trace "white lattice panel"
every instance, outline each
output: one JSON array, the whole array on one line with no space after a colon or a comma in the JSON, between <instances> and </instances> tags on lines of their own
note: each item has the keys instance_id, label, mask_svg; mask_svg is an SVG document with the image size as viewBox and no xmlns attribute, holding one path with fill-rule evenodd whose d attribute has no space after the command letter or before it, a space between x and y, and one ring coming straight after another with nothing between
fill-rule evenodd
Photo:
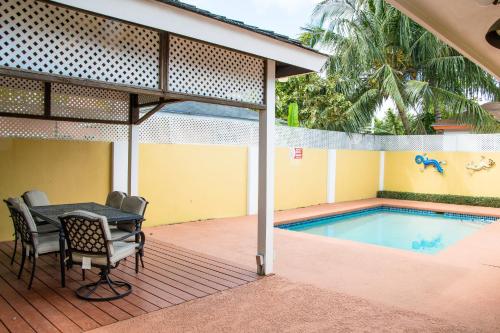
<instances>
[{"instance_id":1,"label":"white lattice panel","mask_svg":"<svg viewBox=\"0 0 500 333\"><path fill-rule=\"evenodd\" d=\"M34 0L2 0L0 6L0 64L4 66L54 74L143 87L159 88L159 36L158 32L57 6Z\"/></svg>"},{"instance_id":2,"label":"white lattice panel","mask_svg":"<svg viewBox=\"0 0 500 333\"><path fill-rule=\"evenodd\" d=\"M25 114L42 115L44 114L44 83L37 81L0 76L0 112Z\"/></svg>"},{"instance_id":3,"label":"white lattice panel","mask_svg":"<svg viewBox=\"0 0 500 333\"><path fill-rule=\"evenodd\" d=\"M393 151L419 151L423 152L432 151L500 151L500 134L487 134L477 135L471 134L457 135L450 139L443 135L423 136L379 136L355 134L350 135L341 132L314 130L299 128L292 128L285 126L276 126L276 146L283 147L303 147L327 149L376 150ZM141 125L139 134L140 142L147 143L182 144L247 145L258 145L258 122L252 121L160 113L148 119ZM64 122L0 117L0 137L13 137L102 141L122 141L128 139L128 125L89 124L72 122Z\"/></svg>"},{"instance_id":4,"label":"white lattice panel","mask_svg":"<svg viewBox=\"0 0 500 333\"><path fill-rule=\"evenodd\" d=\"M230 119L167 114L159 114L150 118L141 125L139 137L141 142L150 143L191 144L210 144L233 145L250 145L258 143L258 126L255 122Z\"/></svg>"},{"instance_id":5,"label":"white lattice panel","mask_svg":"<svg viewBox=\"0 0 500 333\"><path fill-rule=\"evenodd\" d=\"M123 141L128 139L128 126L124 125L92 124L72 122L66 122L43 120L25 119L0 117L0 137L34 138L47 139L70 140L101 141Z\"/></svg>"},{"instance_id":6,"label":"white lattice panel","mask_svg":"<svg viewBox=\"0 0 500 333\"><path fill-rule=\"evenodd\" d=\"M51 103L51 114L54 116L75 118L84 119L92 119L121 121L127 121L129 113L129 97L128 93L110 90L54 83L52 84Z\"/></svg>"},{"instance_id":7,"label":"white lattice panel","mask_svg":"<svg viewBox=\"0 0 500 333\"><path fill-rule=\"evenodd\" d=\"M224 99L257 104L264 104L265 74L264 59L254 57L214 46L171 35L169 45L168 89L173 92Z\"/></svg>"}]
</instances>

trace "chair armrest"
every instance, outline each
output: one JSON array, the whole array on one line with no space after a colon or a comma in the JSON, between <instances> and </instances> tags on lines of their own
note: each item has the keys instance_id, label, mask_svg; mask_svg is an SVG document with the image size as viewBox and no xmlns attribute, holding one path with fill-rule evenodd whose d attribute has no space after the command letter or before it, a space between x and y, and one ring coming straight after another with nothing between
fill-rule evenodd
<instances>
[{"instance_id":1,"label":"chair armrest","mask_svg":"<svg viewBox=\"0 0 500 333\"><path fill-rule=\"evenodd\" d=\"M110 239L109 241L112 242L125 240L132 236L134 236L138 234L143 233L139 230L137 230L132 232L131 232L121 237L117 238Z\"/></svg>"},{"instance_id":2,"label":"chair armrest","mask_svg":"<svg viewBox=\"0 0 500 333\"><path fill-rule=\"evenodd\" d=\"M47 231L41 232L39 231L35 232L31 232L39 235L49 234L58 233L59 233L59 230L52 230L51 231Z\"/></svg>"}]
</instances>

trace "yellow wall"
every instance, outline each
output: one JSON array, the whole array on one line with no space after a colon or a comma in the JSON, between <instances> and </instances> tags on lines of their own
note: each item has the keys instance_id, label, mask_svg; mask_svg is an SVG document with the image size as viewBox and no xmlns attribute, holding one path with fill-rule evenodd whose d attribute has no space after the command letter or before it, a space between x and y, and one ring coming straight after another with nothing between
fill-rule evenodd
<instances>
[{"instance_id":1,"label":"yellow wall","mask_svg":"<svg viewBox=\"0 0 500 333\"><path fill-rule=\"evenodd\" d=\"M246 214L247 178L247 149L243 147L187 145L150 144L141 144L139 155L139 193L150 202L146 212L146 225L150 226L164 224L211 218L234 216L241 216Z\"/></svg>"},{"instance_id":2,"label":"yellow wall","mask_svg":"<svg viewBox=\"0 0 500 333\"><path fill-rule=\"evenodd\" d=\"M483 152L479 153L457 152L432 152L427 154L429 158L447 162L443 167L444 174L437 173L434 168L429 166L426 170L421 171L422 165L415 164L415 156L422 152L406 152L386 152L385 157L385 174L384 189L390 191L416 192L420 193L443 194L449 194L473 196L483 196L500 197L500 162L500 153L493 153ZM488 170L472 173L464 166L471 161L478 162L482 156L493 159L498 165Z\"/></svg>"},{"instance_id":3,"label":"yellow wall","mask_svg":"<svg viewBox=\"0 0 500 333\"><path fill-rule=\"evenodd\" d=\"M104 202L111 187L111 143L93 142L63 141L20 139L0 139L0 199L5 199L9 197L19 196L26 191L32 189L38 189L46 192L52 204L93 201L98 202ZM0 206L0 240L10 239L12 235L11 221L8 216L8 211L3 201Z\"/></svg>"},{"instance_id":4,"label":"yellow wall","mask_svg":"<svg viewBox=\"0 0 500 333\"><path fill-rule=\"evenodd\" d=\"M338 150L336 154L336 174L335 201L338 202L363 199L376 197L379 186L379 168L380 152L376 151L362 151Z\"/></svg>"},{"instance_id":5,"label":"yellow wall","mask_svg":"<svg viewBox=\"0 0 500 333\"><path fill-rule=\"evenodd\" d=\"M327 190L327 163L328 155L327 150L303 148L303 159L291 159L289 148L276 148L276 155L275 200L275 209L278 210L308 206L326 202Z\"/></svg>"}]
</instances>

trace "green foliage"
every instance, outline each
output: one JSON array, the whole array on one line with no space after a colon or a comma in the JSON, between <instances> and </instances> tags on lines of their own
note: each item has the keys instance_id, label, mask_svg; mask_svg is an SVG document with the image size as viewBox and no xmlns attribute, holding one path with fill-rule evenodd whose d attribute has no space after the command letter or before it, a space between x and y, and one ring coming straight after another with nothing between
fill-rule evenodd
<instances>
[{"instance_id":1,"label":"green foliage","mask_svg":"<svg viewBox=\"0 0 500 333\"><path fill-rule=\"evenodd\" d=\"M386 112L383 119L374 119L374 134L383 135L404 135L405 131L401 118L397 115L393 109L389 108ZM435 132L431 125L435 123L435 118L433 112L424 112L420 114L419 113L418 117L411 114L407 117L411 128L420 128L419 132L424 132L430 134L436 133Z\"/></svg>"},{"instance_id":2,"label":"green foliage","mask_svg":"<svg viewBox=\"0 0 500 333\"><path fill-rule=\"evenodd\" d=\"M347 120L346 111L349 108L350 104L341 93L337 92L335 79L332 75L328 79L323 78L316 74L308 74L304 75L291 77L284 81L278 81L276 84L276 93L277 97L276 108L276 117L288 121L289 107L292 103L296 103L298 108L298 119L300 126L311 128L334 130L345 130L345 121Z\"/></svg>"},{"instance_id":3,"label":"green foliage","mask_svg":"<svg viewBox=\"0 0 500 333\"><path fill-rule=\"evenodd\" d=\"M428 202L443 203L462 205L480 206L500 208L500 197L474 197L470 196L450 195L429 194L421 193L402 192L390 191L380 191L376 193L378 198L385 198L405 200L422 201Z\"/></svg>"},{"instance_id":4,"label":"green foliage","mask_svg":"<svg viewBox=\"0 0 500 333\"><path fill-rule=\"evenodd\" d=\"M488 112L481 108L475 99L479 97L496 100L500 98L499 82L480 68L383 0L356 0L341 2L334 0L323 0L317 6L313 16L314 24L307 28L302 40L310 45L318 45L332 53L327 65L327 74L338 78L336 89L344 94L352 103L346 114L350 120L345 124L352 131L359 131L368 126L376 110L387 98L395 102L397 114L406 134L431 132L430 125L433 116L454 117L461 123L472 124L477 131L494 131L499 129L498 124Z\"/></svg>"},{"instance_id":5,"label":"green foliage","mask_svg":"<svg viewBox=\"0 0 500 333\"><path fill-rule=\"evenodd\" d=\"M382 120L375 119L374 124L374 134L385 135L404 135L404 128L401 119L396 115L392 109L388 109L385 116Z\"/></svg>"},{"instance_id":6,"label":"green foliage","mask_svg":"<svg viewBox=\"0 0 500 333\"><path fill-rule=\"evenodd\" d=\"M298 113L299 115L298 104L295 102L288 104L288 118L287 120L288 126L293 127L297 127L299 126L299 122Z\"/></svg>"}]
</instances>

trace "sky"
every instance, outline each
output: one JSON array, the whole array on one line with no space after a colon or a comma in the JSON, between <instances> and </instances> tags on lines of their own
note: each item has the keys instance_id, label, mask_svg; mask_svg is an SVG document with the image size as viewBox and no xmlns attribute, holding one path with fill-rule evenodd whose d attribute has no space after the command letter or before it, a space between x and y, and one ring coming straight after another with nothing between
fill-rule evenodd
<instances>
[{"instance_id":1,"label":"sky","mask_svg":"<svg viewBox=\"0 0 500 333\"><path fill-rule=\"evenodd\" d=\"M182 0L184 2L223 16L233 19L239 20L266 30L270 30L296 39L301 32L301 27L306 26L309 21L313 9L320 0Z\"/></svg>"}]
</instances>

